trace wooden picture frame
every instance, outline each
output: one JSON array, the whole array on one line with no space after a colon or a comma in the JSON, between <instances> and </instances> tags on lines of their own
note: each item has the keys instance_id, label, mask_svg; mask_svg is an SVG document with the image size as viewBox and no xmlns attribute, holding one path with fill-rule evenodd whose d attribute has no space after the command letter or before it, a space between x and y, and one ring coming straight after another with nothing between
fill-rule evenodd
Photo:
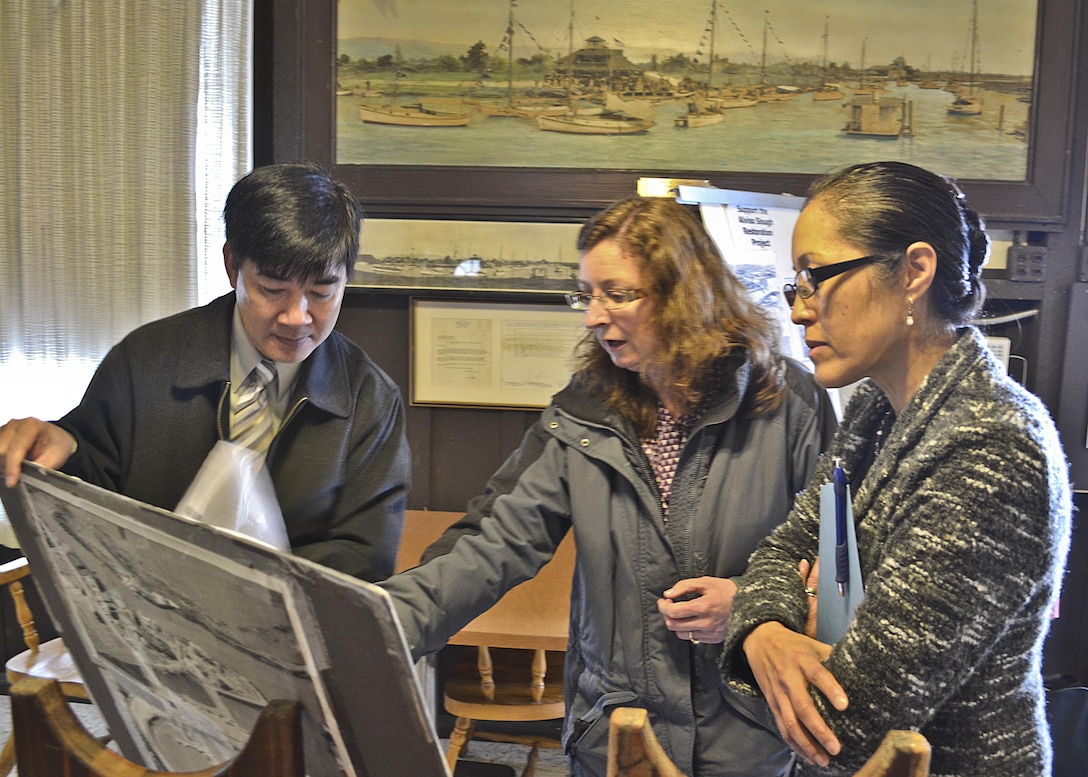
<instances>
[{"instance_id":1,"label":"wooden picture frame","mask_svg":"<svg viewBox=\"0 0 1088 777\"><path fill-rule=\"evenodd\" d=\"M566 306L539 304L472 302L460 300L433 300L411 299L411 365L410 396L412 405L522 409L540 409L546 407L554 394L566 385L573 371L575 349L585 334L584 316Z\"/></svg>"},{"instance_id":2,"label":"wooden picture frame","mask_svg":"<svg viewBox=\"0 0 1088 777\"><path fill-rule=\"evenodd\" d=\"M578 254L575 243L582 224L418 219L393 219L367 218L363 226L361 250L348 286L374 292L427 292L452 297L479 292L511 295L520 299L561 300L563 293L574 290L578 284Z\"/></svg>"},{"instance_id":3,"label":"wooden picture frame","mask_svg":"<svg viewBox=\"0 0 1088 777\"><path fill-rule=\"evenodd\" d=\"M704 170L677 170L473 167L363 164L337 165L335 150L335 87L337 0L275 0L271 8L259 12L255 45L259 74L257 89L273 97L265 110L272 127L270 136L258 139L258 151L277 161L305 158L327 165L354 190L371 216L398 218L467 218L539 221L581 219L619 199L634 194L639 176L700 178L722 188L774 193L803 194L814 175ZM1038 0L1033 99L1030 116L1027 173L1024 180L960 180L972 205L992 223L1035 228L1060 225L1066 220L1064 153L1072 133L1073 60L1077 25L1076 0Z\"/></svg>"}]
</instances>

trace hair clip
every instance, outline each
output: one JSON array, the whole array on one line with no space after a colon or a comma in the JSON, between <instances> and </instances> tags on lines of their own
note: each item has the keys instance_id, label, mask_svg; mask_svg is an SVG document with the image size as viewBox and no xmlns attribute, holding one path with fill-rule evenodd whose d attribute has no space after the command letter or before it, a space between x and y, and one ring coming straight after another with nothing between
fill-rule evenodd
<instances>
[{"instance_id":1,"label":"hair clip","mask_svg":"<svg viewBox=\"0 0 1088 777\"><path fill-rule=\"evenodd\" d=\"M965 200L965 194L959 186L955 178L945 175L941 175L942 178L948 186L955 199L962 201Z\"/></svg>"}]
</instances>

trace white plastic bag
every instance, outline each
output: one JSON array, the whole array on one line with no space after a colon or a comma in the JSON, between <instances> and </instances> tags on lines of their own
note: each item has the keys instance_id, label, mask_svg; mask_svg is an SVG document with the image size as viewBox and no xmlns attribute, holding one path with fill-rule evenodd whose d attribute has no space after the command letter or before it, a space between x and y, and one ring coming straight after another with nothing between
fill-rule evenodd
<instances>
[{"instance_id":1,"label":"white plastic bag","mask_svg":"<svg viewBox=\"0 0 1088 777\"><path fill-rule=\"evenodd\" d=\"M264 457L255 451L228 441L219 441L212 449L176 509L178 514L212 525L244 534L281 551L289 551L290 547L284 522L271 479L264 465Z\"/></svg>"}]
</instances>

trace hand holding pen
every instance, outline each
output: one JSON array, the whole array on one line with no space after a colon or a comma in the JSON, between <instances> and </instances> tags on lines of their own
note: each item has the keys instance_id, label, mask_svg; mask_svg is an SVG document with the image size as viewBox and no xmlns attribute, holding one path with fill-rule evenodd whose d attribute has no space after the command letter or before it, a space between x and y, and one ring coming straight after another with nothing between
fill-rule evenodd
<instances>
[{"instance_id":1,"label":"hand holding pen","mask_svg":"<svg viewBox=\"0 0 1088 777\"><path fill-rule=\"evenodd\" d=\"M834 465L833 476L835 511L836 539L835 548L835 577L839 595L844 596L846 583L849 578L849 566L847 546L847 488L848 482L840 459L836 457Z\"/></svg>"}]
</instances>

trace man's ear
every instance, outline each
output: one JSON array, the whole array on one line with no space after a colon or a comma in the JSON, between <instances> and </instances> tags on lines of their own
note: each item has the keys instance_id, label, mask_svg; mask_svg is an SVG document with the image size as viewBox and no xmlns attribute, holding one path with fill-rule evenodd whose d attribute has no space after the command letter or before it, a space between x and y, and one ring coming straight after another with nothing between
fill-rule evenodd
<instances>
[{"instance_id":1,"label":"man's ear","mask_svg":"<svg viewBox=\"0 0 1088 777\"><path fill-rule=\"evenodd\" d=\"M238 268L234 260L229 244L225 242L223 248L224 266L232 288L237 288Z\"/></svg>"}]
</instances>

